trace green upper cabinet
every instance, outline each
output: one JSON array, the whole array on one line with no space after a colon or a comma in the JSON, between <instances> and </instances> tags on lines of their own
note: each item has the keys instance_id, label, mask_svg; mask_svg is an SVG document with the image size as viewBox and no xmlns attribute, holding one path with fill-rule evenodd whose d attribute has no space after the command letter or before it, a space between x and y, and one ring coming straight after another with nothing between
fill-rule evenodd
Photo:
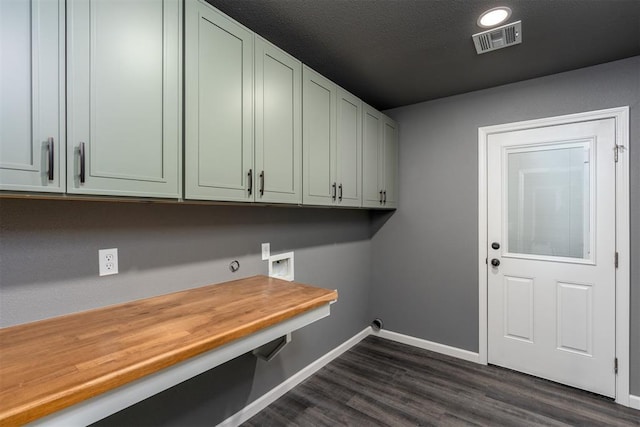
<instances>
[{"instance_id":1,"label":"green upper cabinet","mask_svg":"<svg viewBox=\"0 0 640 427\"><path fill-rule=\"evenodd\" d=\"M185 198L194 199L232 201L253 201L253 185L255 174L253 168L253 65L254 52L253 45L254 37L253 33L225 16L204 2L197 0L187 0L185 15Z\"/></svg>"},{"instance_id":2,"label":"green upper cabinet","mask_svg":"<svg viewBox=\"0 0 640 427\"><path fill-rule=\"evenodd\" d=\"M361 135L361 112L362 104L359 99L343 90L327 79L309 68L304 66L303 73L303 203L313 205L338 205L359 207L361 203L361 187L360 183L362 142Z\"/></svg>"},{"instance_id":3,"label":"green upper cabinet","mask_svg":"<svg viewBox=\"0 0 640 427\"><path fill-rule=\"evenodd\" d=\"M255 169L253 173L255 201L300 204L302 200L302 107L301 84L302 63L258 36L255 40Z\"/></svg>"},{"instance_id":4,"label":"green upper cabinet","mask_svg":"<svg viewBox=\"0 0 640 427\"><path fill-rule=\"evenodd\" d=\"M382 114L378 111L368 105L364 104L363 109L363 176L362 181L363 207L381 207L383 199L382 196L382 178L379 172L382 168L381 144L382 138L381 132L382 126Z\"/></svg>"},{"instance_id":5,"label":"green upper cabinet","mask_svg":"<svg viewBox=\"0 0 640 427\"><path fill-rule=\"evenodd\" d=\"M202 0L0 0L0 190L223 201L387 208L397 207L398 131L393 121Z\"/></svg>"},{"instance_id":6,"label":"green upper cabinet","mask_svg":"<svg viewBox=\"0 0 640 427\"><path fill-rule=\"evenodd\" d=\"M111 1L86 0L68 2L67 73L68 89L67 193L178 198L181 194L181 113L182 97L181 52L182 13L180 0L145 0Z\"/></svg>"},{"instance_id":7,"label":"green upper cabinet","mask_svg":"<svg viewBox=\"0 0 640 427\"><path fill-rule=\"evenodd\" d=\"M337 102L337 137L336 180L338 187L336 202L339 206L360 207L362 202L361 190L362 162L362 102L356 97L338 87Z\"/></svg>"},{"instance_id":8,"label":"green upper cabinet","mask_svg":"<svg viewBox=\"0 0 640 427\"><path fill-rule=\"evenodd\" d=\"M397 208L398 140L398 128L395 122L380 112L365 104L363 110L363 179L362 183L363 195L363 207L386 208Z\"/></svg>"},{"instance_id":9,"label":"green upper cabinet","mask_svg":"<svg viewBox=\"0 0 640 427\"><path fill-rule=\"evenodd\" d=\"M398 204L398 124L385 115L382 115L383 134L382 145L383 158L382 159L384 184L381 188L383 189L383 204L385 208L397 208Z\"/></svg>"},{"instance_id":10,"label":"green upper cabinet","mask_svg":"<svg viewBox=\"0 0 640 427\"><path fill-rule=\"evenodd\" d=\"M335 179L336 151L336 106L337 86L332 82L304 65L303 70L303 204L322 205L332 205L337 196L337 184Z\"/></svg>"},{"instance_id":11,"label":"green upper cabinet","mask_svg":"<svg viewBox=\"0 0 640 427\"><path fill-rule=\"evenodd\" d=\"M64 169L64 22L64 1L46 0L0 0L0 113L0 190L47 192L65 192Z\"/></svg>"}]
</instances>

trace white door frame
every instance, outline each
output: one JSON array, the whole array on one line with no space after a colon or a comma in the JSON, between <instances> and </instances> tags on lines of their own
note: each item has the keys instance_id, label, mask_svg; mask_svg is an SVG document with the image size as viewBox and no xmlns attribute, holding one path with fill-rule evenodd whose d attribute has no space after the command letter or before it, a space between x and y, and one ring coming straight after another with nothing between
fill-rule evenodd
<instances>
[{"instance_id":1,"label":"white door frame","mask_svg":"<svg viewBox=\"0 0 640 427\"><path fill-rule=\"evenodd\" d=\"M479 188L478 204L479 210L479 254L478 258L479 284L479 362L486 365L488 361L488 345L487 330L488 311L487 282L488 278L487 253L488 240L487 233L488 218L487 175L487 143L489 135L493 134L540 127L610 118L615 119L616 143L620 148L615 174L616 188L616 250L618 254L618 267L615 272L616 282L616 305L615 310L616 344L615 353L618 360L618 373L616 377L616 402L625 406L630 406L629 382L630 378L629 358L630 320L629 306L630 302L630 212L629 187L630 183L628 150L629 144L629 106L621 107L540 119L482 127L478 128ZM615 161L611 152L611 161Z\"/></svg>"}]
</instances>

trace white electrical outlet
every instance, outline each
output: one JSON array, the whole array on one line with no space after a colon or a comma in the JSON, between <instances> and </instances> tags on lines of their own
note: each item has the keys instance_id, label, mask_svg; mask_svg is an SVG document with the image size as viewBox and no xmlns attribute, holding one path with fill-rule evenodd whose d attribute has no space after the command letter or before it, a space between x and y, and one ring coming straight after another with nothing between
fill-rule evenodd
<instances>
[{"instance_id":1,"label":"white electrical outlet","mask_svg":"<svg viewBox=\"0 0 640 427\"><path fill-rule=\"evenodd\" d=\"M99 276L118 274L118 248L113 248L111 249L99 249Z\"/></svg>"},{"instance_id":2,"label":"white electrical outlet","mask_svg":"<svg viewBox=\"0 0 640 427\"><path fill-rule=\"evenodd\" d=\"M262 260L268 260L270 256L270 243L262 243L261 247L262 251Z\"/></svg>"}]
</instances>

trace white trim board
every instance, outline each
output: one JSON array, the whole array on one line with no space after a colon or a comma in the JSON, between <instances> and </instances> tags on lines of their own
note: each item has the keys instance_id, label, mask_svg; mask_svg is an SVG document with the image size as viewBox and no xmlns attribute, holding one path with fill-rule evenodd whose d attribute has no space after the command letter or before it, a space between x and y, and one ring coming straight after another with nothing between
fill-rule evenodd
<instances>
[{"instance_id":1,"label":"white trim board","mask_svg":"<svg viewBox=\"0 0 640 427\"><path fill-rule=\"evenodd\" d=\"M372 334L389 340L405 344L446 355L477 363L481 363L479 354L474 352L434 342L395 332L384 330L380 330L376 332L372 332Z\"/></svg>"},{"instance_id":2,"label":"white trim board","mask_svg":"<svg viewBox=\"0 0 640 427\"><path fill-rule=\"evenodd\" d=\"M640 410L640 396L630 395L629 398L630 407L635 409Z\"/></svg>"},{"instance_id":3,"label":"white trim board","mask_svg":"<svg viewBox=\"0 0 640 427\"><path fill-rule=\"evenodd\" d=\"M368 327L326 354L313 362L274 388L219 424L218 427L234 427L239 425L248 420L282 396L326 365L350 349L371 334L372 328Z\"/></svg>"},{"instance_id":4,"label":"white trim board","mask_svg":"<svg viewBox=\"0 0 640 427\"><path fill-rule=\"evenodd\" d=\"M629 157L628 153L629 141L629 106L621 107L499 125L480 127L478 131L478 201L479 213L478 224L479 242L478 263L479 285L479 363L488 364L487 318L487 250L488 242L487 232L488 208L487 179L487 141L490 134L507 132L543 126L548 126L610 118L616 119L616 143L622 147L616 169L616 250L619 255L619 266L616 270L616 356L618 360L618 374L616 378L616 402L625 406L630 406L629 382L630 378L630 349L629 345L630 335L629 311L630 291L630 194Z\"/></svg>"}]
</instances>

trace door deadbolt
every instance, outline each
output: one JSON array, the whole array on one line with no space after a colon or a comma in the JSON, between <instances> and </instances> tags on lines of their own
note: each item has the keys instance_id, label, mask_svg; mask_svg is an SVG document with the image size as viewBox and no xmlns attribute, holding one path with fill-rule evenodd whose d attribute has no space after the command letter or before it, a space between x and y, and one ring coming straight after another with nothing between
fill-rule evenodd
<instances>
[{"instance_id":1,"label":"door deadbolt","mask_svg":"<svg viewBox=\"0 0 640 427\"><path fill-rule=\"evenodd\" d=\"M493 242L491 245L492 249L497 250L500 248L500 244L497 242Z\"/></svg>"},{"instance_id":2,"label":"door deadbolt","mask_svg":"<svg viewBox=\"0 0 640 427\"><path fill-rule=\"evenodd\" d=\"M495 258L491 260L491 265L495 267L498 267L500 264L500 260L499 260Z\"/></svg>"}]
</instances>

